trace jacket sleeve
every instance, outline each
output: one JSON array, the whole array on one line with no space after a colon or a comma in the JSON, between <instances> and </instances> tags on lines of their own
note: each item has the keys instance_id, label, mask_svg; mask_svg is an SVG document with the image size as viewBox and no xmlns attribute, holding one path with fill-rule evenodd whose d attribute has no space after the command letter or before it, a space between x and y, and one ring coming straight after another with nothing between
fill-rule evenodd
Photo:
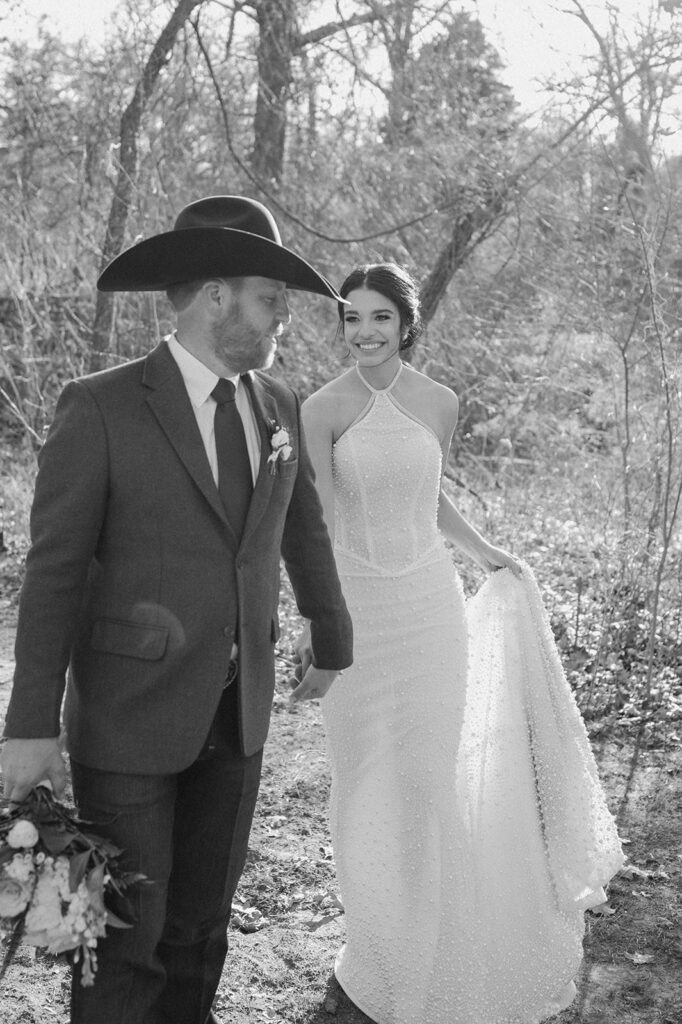
<instances>
[{"instance_id":1,"label":"jacket sleeve","mask_svg":"<svg viewBox=\"0 0 682 1024\"><path fill-rule=\"evenodd\" d=\"M107 447L103 421L94 398L85 384L74 380L65 387L58 402L55 417L40 455L31 518L31 541L19 606L14 683L5 725L5 735L17 738L57 736L66 675L89 570L96 549L105 512L107 492Z\"/></svg>"},{"instance_id":2,"label":"jacket sleeve","mask_svg":"<svg viewBox=\"0 0 682 1024\"><path fill-rule=\"evenodd\" d=\"M314 473L306 448L298 398L294 395L299 442L299 466L295 485L286 520L282 543L282 554L301 615L310 620L313 656L316 668L341 670L352 664L352 624L341 589L329 535L324 521L321 503L315 486Z\"/></svg>"}]
</instances>

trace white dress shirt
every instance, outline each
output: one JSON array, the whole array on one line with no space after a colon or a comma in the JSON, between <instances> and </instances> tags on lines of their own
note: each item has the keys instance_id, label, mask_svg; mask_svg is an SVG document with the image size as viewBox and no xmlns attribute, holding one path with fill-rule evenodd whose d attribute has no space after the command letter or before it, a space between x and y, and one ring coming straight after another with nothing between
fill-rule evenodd
<instances>
[{"instance_id":1,"label":"white dress shirt","mask_svg":"<svg viewBox=\"0 0 682 1024\"><path fill-rule=\"evenodd\" d=\"M183 346L173 333L166 338L170 351L180 370L198 425L216 486L218 485L218 466L215 441L214 422L216 403L211 394L220 378ZM238 376L228 378L235 386L236 392L235 399L237 409L242 419L254 486L258 475L260 462L260 436L247 390Z\"/></svg>"}]
</instances>

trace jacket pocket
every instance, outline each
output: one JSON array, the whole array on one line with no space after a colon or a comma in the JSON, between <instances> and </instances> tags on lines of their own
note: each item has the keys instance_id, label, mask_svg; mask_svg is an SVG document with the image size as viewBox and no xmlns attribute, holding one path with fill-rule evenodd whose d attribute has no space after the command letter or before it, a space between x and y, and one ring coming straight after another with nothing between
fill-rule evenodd
<instances>
[{"instance_id":1,"label":"jacket pocket","mask_svg":"<svg viewBox=\"0 0 682 1024\"><path fill-rule=\"evenodd\" d=\"M165 653L168 641L168 627L141 624L129 621L106 618L100 618L94 622L90 641L93 649L102 652L152 661L161 659Z\"/></svg>"},{"instance_id":2,"label":"jacket pocket","mask_svg":"<svg viewBox=\"0 0 682 1024\"><path fill-rule=\"evenodd\" d=\"M292 458L286 461L278 460L275 466L275 476L281 476L282 478L286 478L295 476L298 470L298 458Z\"/></svg>"}]
</instances>

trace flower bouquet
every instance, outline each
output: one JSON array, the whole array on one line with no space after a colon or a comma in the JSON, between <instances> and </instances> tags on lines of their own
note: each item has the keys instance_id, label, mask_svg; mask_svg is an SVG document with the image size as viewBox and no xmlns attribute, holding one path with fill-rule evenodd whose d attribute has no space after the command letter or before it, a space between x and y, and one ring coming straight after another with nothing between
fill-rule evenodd
<instances>
[{"instance_id":1,"label":"flower bouquet","mask_svg":"<svg viewBox=\"0 0 682 1024\"><path fill-rule=\"evenodd\" d=\"M39 785L22 801L12 805L7 801L0 802L0 935L8 943L0 969L1 982L21 942L44 949L52 955L74 950L74 962L82 961L81 984L88 987L93 984L97 967L96 947L98 939L106 934L106 926L132 927L105 905L105 894L116 894L121 897L128 886L144 879L143 875L121 872L116 863L122 851L106 840L88 831L87 826L74 812L57 801L50 789Z\"/></svg>"}]
</instances>

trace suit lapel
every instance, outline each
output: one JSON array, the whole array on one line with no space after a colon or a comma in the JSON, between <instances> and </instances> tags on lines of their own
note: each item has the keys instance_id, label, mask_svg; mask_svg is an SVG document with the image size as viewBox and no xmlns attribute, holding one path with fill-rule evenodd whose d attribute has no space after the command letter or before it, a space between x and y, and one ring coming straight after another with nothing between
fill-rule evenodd
<instances>
[{"instance_id":1,"label":"suit lapel","mask_svg":"<svg viewBox=\"0 0 682 1024\"><path fill-rule=\"evenodd\" d=\"M166 343L162 342L147 356L143 376L143 383L149 390L147 402L169 441L205 499L228 528L236 546L236 538L229 525L224 508L214 481L193 410L179 369Z\"/></svg>"},{"instance_id":2,"label":"suit lapel","mask_svg":"<svg viewBox=\"0 0 682 1024\"><path fill-rule=\"evenodd\" d=\"M269 471L268 458L271 452L270 440L273 432L273 424L278 424L278 411L276 402L266 389L260 379L254 374L246 374L241 378L247 388L260 435L261 449L259 471L247 517L242 538L242 544L247 540L264 514L272 492L274 477Z\"/></svg>"}]
</instances>

